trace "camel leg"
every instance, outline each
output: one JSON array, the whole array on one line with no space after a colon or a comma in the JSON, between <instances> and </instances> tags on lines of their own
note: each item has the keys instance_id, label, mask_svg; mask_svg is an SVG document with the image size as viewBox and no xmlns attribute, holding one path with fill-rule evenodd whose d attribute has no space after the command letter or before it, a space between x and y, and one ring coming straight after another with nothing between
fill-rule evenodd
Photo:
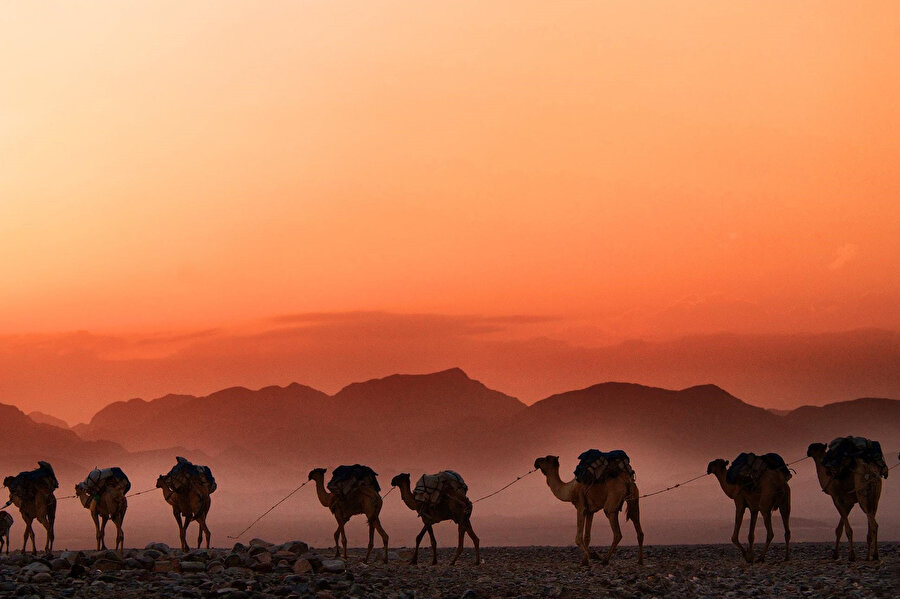
<instances>
[{"instance_id":1,"label":"camel leg","mask_svg":"<svg viewBox=\"0 0 900 599\"><path fill-rule=\"evenodd\" d=\"M871 513L867 513L868 524L867 539L867 559L875 561L879 559L877 542L878 524L875 517L875 514Z\"/></svg>"},{"instance_id":2,"label":"camel leg","mask_svg":"<svg viewBox=\"0 0 900 599\"><path fill-rule=\"evenodd\" d=\"M783 524L785 544L785 561L790 561L790 544L791 534L789 521L790 519L791 505L790 488L786 487L786 493L779 508Z\"/></svg>"},{"instance_id":3,"label":"camel leg","mask_svg":"<svg viewBox=\"0 0 900 599\"><path fill-rule=\"evenodd\" d=\"M55 539L55 535L54 531L55 525L55 517L57 504L55 497L51 496L50 497L47 504L47 510L45 516L47 532L47 541L45 547L45 551L48 553L52 553Z\"/></svg>"},{"instance_id":4,"label":"camel leg","mask_svg":"<svg viewBox=\"0 0 900 599\"><path fill-rule=\"evenodd\" d=\"M341 526L338 522L338 527L335 531L334 535L335 549L335 558L340 556L340 540Z\"/></svg>"},{"instance_id":5,"label":"camel leg","mask_svg":"<svg viewBox=\"0 0 900 599\"><path fill-rule=\"evenodd\" d=\"M746 559L747 562L752 564L754 560L753 546L755 538L755 528L759 514L758 510L750 509L750 518L748 536L748 543Z\"/></svg>"},{"instance_id":6,"label":"camel leg","mask_svg":"<svg viewBox=\"0 0 900 599\"><path fill-rule=\"evenodd\" d=\"M766 541L762 552L757 561L761 563L764 562L767 552L774 537L771 509L766 509L762 511L763 520L766 531Z\"/></svg>"},{"instance_id":7,"label":"camel leg","mask_svg":"<svg viewBox=\"0 0 900 599\"><path fill-rule=\"evenodd\" d=\"M619 513L617 508L611 511L605 513L608 517L613 534L613 538L609 549L603 561L604 566L608 564L617 546L622 539L622 535L618 518Z\"/></svg>"},{"instance_id":8,"label":"camel leg","mask_svg":"<svg viewBox=\"0 0 900 599\"><path fill-rule=\"evenodd\" d=\"M454 565L461 554L463 550L464 540L465 535L466 531L465 526L461 521L458 525L458 544L457 549L449 565Z\"/></svg>"},{"instance_id":9,"label":"camel leg","mask_svg":"<svg viewBox=\"0 0 900 599\"><path fill-rule=\"evenodd\" d=\"M368 541L367 552L365 557L362 563L368 563L369 558L373 548L374 542L374 526L373 522L369 519L368 526Z\"/></svg>"},{"instance_id":10,"label":"camel leg","mask_svg":"<svg viewBox=\"0 0 900 599\"><path fill-rule=\"evenodd\" d=\"M101 540L102 536L99 519L99 515L96 511L92 509L90 513L95 526L96 549L98 552L101 548Z\"/></svg>"},{"instance_id":11,"label":"camel leg","mask_svg":"<svg viewBox=\"0 0 900 599\"><path fill-rule=\"evenodd\" d=\"M116 516L113 520L116 527L116 550L123 554L124 550L124 533L122 528L124 517L124 513L120 512Z\"/></svg>"},{"instance_id":12,"label":"camel leg","mask_svg":"<svg viewBox=\"0 0 900 599\"><path fill-rule=\"evenodd\" d=\"M736 502L736 507L734 527L732 538L732 542L739 550L743 558L746 559L746 553L745 549L739 540L739 534L742 524L743 517L746 507L737 503Z\"/></svg>"},{"instance_id":13,"label":"camel leg","mask_svg":"<svg viewBox=\"0 0 900 599\"><path fill-rule=\"evenodd\" d=\"M348 520L344 520L340 526L340 530L341 540L343 552L343 559L347 561L347 538L345 530L345 525Z\"/></svg>"},{"instance_id":14,"label":"camel leg","mask_svg":"<svg viewBox=\"0 0 900 599\"><path fill-rule=\"evenodd\" d=\"M209 528L206 521L206 513L200 519L199 517L198 522L201 527L201 536L205 535L206 543L206 549L210 549L211 532ZM200 541L198 538L198 550L200 546Z\"/></svg>"},{"instance_id":15,"label":"camel leg","mask_svg":"<svg viewBox=\"0 0 900 599\"><path fill-rule=\"evenodd\" d=\"M590 550L592 533L592 525L594 514L593 512L586 512L584 519L584 530L582 536L585 550L586 550L590 558L595 559L600 559L599 552Z\"/></svg>"},{"instance_id":16,"label":"camel leg","mask_svg":"<svg viewBox=\"0 0 900 599\"><path fill-rule=\"evenodd\" d=\"M380 522L380 520L377 516L374 521L374 524L381 537L383 541L384 549L384 553L383 560L386 565L388 562L388 547L389 537Z\"/></svg>"},{"instance_id":17,"label":"camel leg","mask_svg":"<svg viewBox=\"0 0 900 599\"><path fill-rule=\"evenodd\" d=\"M585 513L581 509L577 509L577 525L575 542L577 547L581 548L584 553L581 563L581 565L589 565L589 551L584 547L583 538L585 517Z\"/></svg>"},{"instance_id":18,"label":"camel leg","mask_svg":"<svg viewBox=\"0 0 900 599\"><path fill-rule=\"evenodd\" d=\"M181 546L183 551L188 551L187 547L185 535L186 524L183 523L181 514L177 508L173 508L173 514L177 524L179 531L179 535Z\"/></svg>"},{"instance_id":19,"label":"camel leg","mask_svg":"<svg viewBox=\"0 0 900 599\"><path fill-rule=\"evenodd\" d=\"M107 549L105 542L105 528L109 519L109 516L103 516L99 532L99 538L100 544L102 549Z\"/></svg>"},{"instance_id":20,"label":"camel leg","mask_svg":"<svg viewBox=\"0 0 900 599\"><path fill-rule=\"evenodd\" d=\"M633 515L631 518L635 529L638 545L638 564L643 566L643 554L644 534L640 522L640 515Z\"/></svg>"},{"instance_id":21,"label":"camel leg","mask_svg":"<svg viewBox=\"0 0 900 599\"><path fill-rule=\"evenodd\" d=\"M433 530L433 526L430 524L427 525L429 537L432 549L432 560L431 565L437 565L437 555L436 557L437 548L436 539Z\"/></svg>"},{"instance_id":22,"label":"camel leg","mask_svg":"<svg viewBox=\"0 0 900 599\"><path fill-rule=\"evenodd\" d=\"M473 542L474 547L475 551L475 565L481 565L480 550L480 544L479 539L475 533L472 527L470 520L466 519L466 530Z\"/></svg>"},{"instance_id":23,"label":"camel leg","mask_svg":"<svg viewBox=\"0 0 900 599\"><path fill-rule=\"evenodd\" d=\"M32 544L32 553L36 554L35 538L33 528L32 529L33 518L25 519L25 527L23 549L23 554L26 553L27 544L30 537Z\"/></svg>"},{"instance_id":24,"label":"camel leg","mask_svg":"<svg viewBox=\"0 0 900 599\"><path fill-rule=\"evenodd\" d=\"M420 532L416 537L416 542L414 552L409 564L413 565L417 564L419 548L420 544L426 533L427 529L427 525L425 525Z\"/></svg>"}]
</instances>

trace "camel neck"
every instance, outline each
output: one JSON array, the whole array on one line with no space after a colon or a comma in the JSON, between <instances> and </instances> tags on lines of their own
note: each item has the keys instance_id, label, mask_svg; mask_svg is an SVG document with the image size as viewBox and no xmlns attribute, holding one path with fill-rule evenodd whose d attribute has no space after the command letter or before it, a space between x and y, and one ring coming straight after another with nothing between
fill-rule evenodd
<instances>
[{"instance_id":1,"label":"camel neck","mask_svg":"<svg viewBox=\"0 0 900 599\"><path fill-rule=\"evenodd\" d=\"M829 487L833 481L833 477L828 474L822 462L822 458L813 456L819 484L823 491L827 492Z\"/></svg>"},{"instance_id":2,"label":"camel neck","mask_svg":"<svg viewBox=\"0 0 900 599\"><path fill-rule=\"evenodd\" d=\"M325 487L324 482L324 477L316 477L315 482L317 496L321 504L325 507L330 507L333 499L333 495L328 492Z\"/></svg>"},{"instance_id":3,"label":"camel neck","mask_svg":"<svg viewBox=\"0 0 900 599\"><path fill-rule=\"evenodd\" d=\"M728 497L735 498L738 494L740 489L738 485L734 485L727 483L726 478L726 474L724 470L714 473L722 489Z\"/></svg>"},{"instance_id":4,"label":"camel neck","mask_svg":"<svg viewBox=\"0 0 900 599\"><path fill-rule=\"evenodd\" d=\"M411 490L410 481L404 481L406 482L398 487L400 492L401 498L406 505L411 509L417 511L419 507Z\"/></svg>"},{"instance_id":5,"label":"camel neck","mask_svg":"<svg viewBox=\"0 0 900 599\"><path fill-rule=\"evenodd\" d=\"M575 480L564 482L560 477L558 468L550 471L546 475L546 480L549 487L555 496L562 501L569 502L573 500L575 484Z\"/></svg>"}]
</instances>

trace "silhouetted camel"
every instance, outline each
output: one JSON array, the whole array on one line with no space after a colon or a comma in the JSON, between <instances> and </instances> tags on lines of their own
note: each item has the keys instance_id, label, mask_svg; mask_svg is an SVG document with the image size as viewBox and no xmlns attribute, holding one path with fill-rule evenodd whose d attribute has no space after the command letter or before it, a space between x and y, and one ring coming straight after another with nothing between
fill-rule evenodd
<instances>
[{"instance_id":1,"label":"silhouetted camel","mask_svg":"<svg viewBox=\"0 0 900 599\"><path fill-rule=\"evenodd\" d=\"M9 555L10 545L10 529L13 523L13 517L5 511L0 511L0 552L2 552L5 540L6 551Z\"/></svg>"},{"instance_id":2,"label":"silhouetted camel","mask_svg":"<svg viewBox=\"0 0 900 599\"><path fill-rule=\"evenodd\" d=\"M179 529L179 534L183 552L189 550L186 538L187 529L191 521L196 520L199 526L197 547L200 548L205 534L207 550L210 546L211 534L206 522L211 503L210 494L216 490L216 484L208 467L193 464L184 458L178 456L176 465L168 474L159 476L155 487L162 489L165 500L173 507L173 514Z\"/></svg>"},{"instance_id":3,"label":"silhouetted camel","mask_svg":"<svg viewBox=\"0 0 900 599\"><path fill-rule=\"evenodd\" d=\"M728 460L716 459L708 464L707 474L713 474L718 480L723 491L735 504L735 521L732 542L737 546L745 560L749 563L754 562L753 547L757 517L762 513L767 533L765 545L758 561L763 562L774 535L771 518L773 509L780 511L784 527L785 551L785 561L790 560L790 529L789 522L791 506L791 496L789 484L784 474L776 469L765 469L755 486L748 488L739 484L728 483L726 479ZM750 509L750 518L748 538L748 546L746 550L738 540L744 512Z\"/></svg>"},{"instance_id":4,"label":"silhouetted camel","mask_svg":"<svg viewBox=\"0 0 900 599\"><path fill-rule=\"evenodd\" d=\"M455 522L458 526L458 543L457 550L450 563L455 564L463 549L465 535L467 532L474 544L476 565L481 564L479 539L474 533L470 520L473 506L471 501L463 494L453 490L441 492L438 502L418 501L411 490L409 473L401 473L394 477L391 482L392 487L398 487L403 501L409 508L417 512L425 525L417 536L414 553L410 563L416 565L420 544L426 532L430 535L432 550L432 566L437 564L436 550L437 546L433 528L434 524L447 520Z\"/></svg>"},{"instance_id":5,"label":"silhouetted camel","mask_svg":"<svg viewBox=\"0 0 900 599\"><path fill-rule=\"evenodd\" d=\"M84 507L88 509L94 523L97 543L97 550L106 549L105 540L105 527L108 521L112 520L116 528L116 540L115 549L123 554L124 549L124 534L122 526L127 508L127 502L126 495L131 487L129 480L119 468L112 468L104 471L96 470L91 472L84 482L76 484L75 492Z\"/></svg>"},{"instance_id":6,"label":"silhouetted camel","mask_svg":"<svg viewBox=\"0 0 900 599\"><path fill-rule=\"evenodd\" d=\"M854 459L854 465L850 475L840 478L833 478L826 470L822 463L827 449L826 444L814 443L808 447L807 455L814 460L821 489L830 496L840 516L839 522L835 531L836 539L833 558L838 559L842 532L845 528L849 546L849 560L854 562L856 557L853 545L853 535L849 520L849 514L855 504L859 503L861 510L866 514L868 523L867 538L867 559L878 560L877 534L878 528L876 517L882 487L882 483L879 467L859 459Z\"/></svg>"},{"instance_id":7,"label":"silhouetted camel","mask_svg":"<svg viewBox=\"0 0 900 599\"><path fill-rule=\"evenodd\" d=\"M315 481L317 496L321 504L333 513L338 525L334 535L336 551L335 557L341 555L341 543L343 547L343 557L347 560L347 542L345 530L345 524L353 515L362 514L366 516L369 528L369 538L368 547L364 562L368 562L374 543L374 531L377 529L384 543L384 563L388 562L388 543L389 537L381 525L379 517L383 502L378 492L374 487L367 485L360 485L348 495L332 493L325 488L324 479L326 468L316 468L309 472L309 480Z\"/></svg>"},{"instance_id":8,"label":"silhouetted camel","mask_svg":"<svg viewBox=\"0 0 900 599\"><path fill-rule=\"evenodd\" d=\"M8 488L10 493L10 499L6 505L15 504L19 509L25 524L23 554L26 550L29 537L32 543L32 553L36 554L35 534L32 525L36 518L45 528L47 532L45 548L46 553L52 551L54 539L54 527L56 507L56 499L53 492L59 486L51 465L44 461L38 461L39 468L35 470L22 472L15 476L7 476L4 480L4 486Z\"/></svg>"},{"instance_id":9,"label":"silhouetted camel","mask_svg":"<svg viewBox=\"0 0 900 599\"><path fill-rule=\"evenodd\" d=\"M613 534L613 538L608 551L601 563L608 564L622 536L618 518L623 505L627 503L626 520L631 520L634 524L639 548L638 553L638 563L643 565L643 546L644 534L640 525L639 494L637 486L627 473L590 485L585 485L575 480L563 483L559 474L559 457L549 455L535 460L534 466L544 474L548 485L555 496L562 501L571 503L575 506L577 514L577 527L575 544L583 550L582 565L589 565L589 558L600 559L599 554L590 550L591 529L594 512L603 510L609 521Z\"/></svg>"}]
</instances>

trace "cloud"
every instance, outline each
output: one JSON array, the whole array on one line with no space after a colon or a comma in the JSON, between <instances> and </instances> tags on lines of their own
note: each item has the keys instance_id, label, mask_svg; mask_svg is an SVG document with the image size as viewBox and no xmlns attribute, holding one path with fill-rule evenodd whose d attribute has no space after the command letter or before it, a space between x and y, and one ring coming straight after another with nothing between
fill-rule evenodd
<instances>
[{"instance_id":1,"label":"cloud","mask_svg":"<svg viewBox=\"0 0 900 599\"><path fill-rule=\"evenodd\" d=\"M859 248L856 244L846 243L835 250L834 257L832 261L828 264L828 269L834 271L842 268L858 254Z\"/></svg>"}]
</instances>

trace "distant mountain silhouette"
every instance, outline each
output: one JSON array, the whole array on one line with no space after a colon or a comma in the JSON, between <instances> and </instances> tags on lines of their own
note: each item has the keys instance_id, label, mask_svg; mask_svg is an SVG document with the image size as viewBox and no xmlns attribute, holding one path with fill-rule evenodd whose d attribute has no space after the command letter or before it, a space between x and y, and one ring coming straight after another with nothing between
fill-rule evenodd
<instances>
[{"instance_id":1,"label":"distant mountain silhouette","mask_svg":"<svg viewBox=\"0 0 900 599\"><path fill-rule=\"evenodd\" d=\"M69 429L70 425L63 420L48 414L38 411L33 411L26 415L36 423L47 424L64 429Z\"/></svg>"},{"instance_id":2,"label":"distant mountain silhouette","mask_svg":"<svg viewBox=\"0 0 900 599\"><path fill-rule=\"evenodd\" d=\"M362 459L360 448L366 447L392 454L424 444L434 446L458 437L458 431L481 431L505 421L527 408L520 402L471 379L458 368L422 375L396 375L349 385L333 396L296 383L283 387L273 386L254 391L238 387L223 390L204 397L172 395L151 401L133 400L111 404L96 414L89 424L76 426L74 430L87 439L111 439L134 451L181 445L214 454L237 447L260 452L290 448L294 454L305 458L336 459L346 453L347 459Z\"/></svg>"},{"instance_id":3,"label":"distant mountain silhouette","mask_svg":"<svg viewBox=\"0 0 900 599\"><path fill-rule=\"evenodd\" d=\"M853 433L879 439L887 446L900 445L900 400L863 399L820 407L805 407L783 415L747 404L715 385L700 385L677 391L626 383L609 382L551 396L528 407L512 397L488 388L456 368L431 374L391 376L348 385L333 396L299 384L267 387L254 391L237 386L202 397L171 395L150 401L138 399L111 404L96 414L90 423L73 428L85 439L114 441L132 451L158 450L178 446L250 462L276 451L282 463L300 466L365 460L403 467L409 461L426 466L488 468L503 471L529 463L537 454L577 452L590 447L603 449L622 448L639 456L653 456L660 467L667 468L666 455L673 460L700 460L718 456L730 458L742 451L781 451L789 457L803 457L807 443Z\"/></svg>"}]
</instances>

